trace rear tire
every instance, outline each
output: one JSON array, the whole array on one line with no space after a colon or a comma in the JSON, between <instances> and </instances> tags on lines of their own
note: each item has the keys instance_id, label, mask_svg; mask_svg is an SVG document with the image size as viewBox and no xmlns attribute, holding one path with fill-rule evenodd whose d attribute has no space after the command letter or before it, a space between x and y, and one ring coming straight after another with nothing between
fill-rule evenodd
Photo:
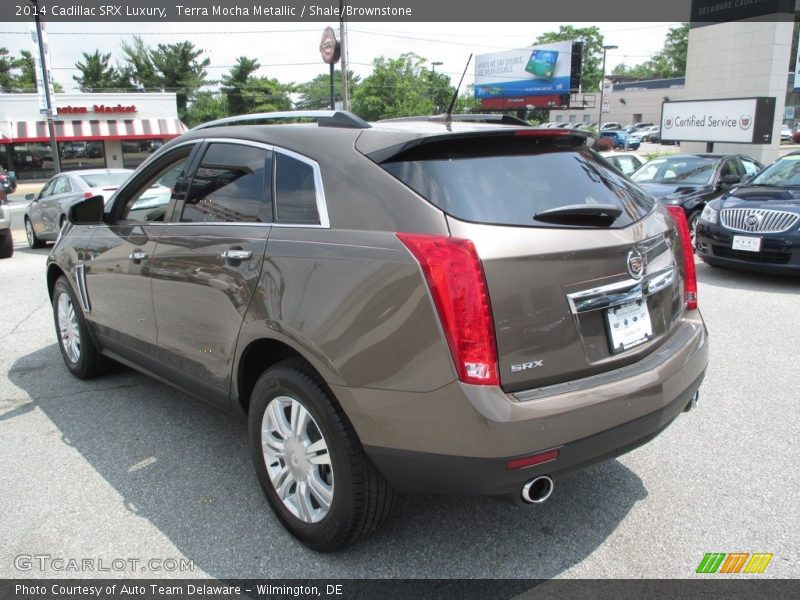
<instances>
[{"instance_id":1,"label":"rear tire","mask_svg":"<svg viewBox=\"0 0 800 600\"><path fill-rule=\"evenodd\" d=\"M366 456L354 430L325 385L301 359L289 359L276 364L263 373L253 388L249 410L249 444L258 480L267 499L276 515L289 532L308 547L321 552L332 552L354 543L377 529L391 513L395 492Z\"/></svg>"},{"instance_id":2,"label":"rear tire","mask_svg":"<svg viewBox=\"0 0 800 600\"><path fill-rule=\"evenodd\" d=\"M38 249L43 247L47 244L39 238L35 233L32 223L28 217L26 217L24 222L25 224L26 235L29 246L33 249Z\"/></svg>"},{"instance_id":3,"label":"rear tire","mask_svg":"<svg viewBox=\"0 0 800 600\"><path fill-rule=\"evenodd\" d=\"M12 234L10 228L4 232L6 233L0 233L0 259L12 257L14 251Z\"/></svg>"},{"instance_id":4,"label":"rear tire","mask_svg":"<svg viewBox=\"0 0 800 600\"><path fill-rule=\"evenodd\" d=\"M114 362L99 353L91 336L81 308L73 291L66 277L62 275L55 283L53 294L53 309L56 332L62 357L69 371L75 376L81 379L90 379L108 373Z\"/></svg>"}]
</instances>

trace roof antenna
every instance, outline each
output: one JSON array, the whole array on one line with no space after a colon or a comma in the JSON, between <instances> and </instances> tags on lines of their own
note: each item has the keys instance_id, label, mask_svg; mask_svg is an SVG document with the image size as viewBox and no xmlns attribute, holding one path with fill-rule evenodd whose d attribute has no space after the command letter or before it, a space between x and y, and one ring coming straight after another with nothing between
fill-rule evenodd
<instances>
[{"instance_id":1,"label":"roof antenna","mask_svg":"<svg viewBox=\"0 0 800 600\"><path fill-rule=\"evenodd\" d=\"M448 108L446 114L449 120L452 115L453 110L458 96L459 91L465 75L467 69L471 61L473 54L471 53L466 64L460 80L458 85L455 90Z\"/></svg>"}]
</instances>

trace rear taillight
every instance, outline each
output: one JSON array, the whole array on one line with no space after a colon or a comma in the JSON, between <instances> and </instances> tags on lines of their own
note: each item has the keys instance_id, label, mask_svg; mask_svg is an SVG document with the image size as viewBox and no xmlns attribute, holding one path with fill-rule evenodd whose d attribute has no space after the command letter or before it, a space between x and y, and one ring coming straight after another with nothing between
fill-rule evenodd
<instances>
[{"instance_id":1,"label":"rear taillight","mask_svg":"<svg viewBox=\"0 0 800 600\"><path fill-rule=\"evenodd\" d=\"M695 263L692 243L687 220L683 208L679 206L667 206L668 209L676 225L681 242L684 267L684 293L685 307L688 311L698 309L697 283Z\"/></svg>"},{"instance_id":2,"label":"rear taillight","mask_svg":"<svg viewBox=\"0 0 800 600\"><path fill-rule=\"evenodd\" d=\"M398 237L420 263L437 310L460 380L465 383L481 385L499 385L496 344L489 297L481 262L471 241L457 238L415 234L397 233Z\"/></svg>"},{"instance_id":3,"label":"rear taillight","mask_svg":"<svg viewBox=\"0 0 800 600\"><path fill-rule=\"evenodd\" d=\"M87 191L83 193L83 198L86 199L93 197L95 195L91 192Z\"/></svg>"}]
</instances>

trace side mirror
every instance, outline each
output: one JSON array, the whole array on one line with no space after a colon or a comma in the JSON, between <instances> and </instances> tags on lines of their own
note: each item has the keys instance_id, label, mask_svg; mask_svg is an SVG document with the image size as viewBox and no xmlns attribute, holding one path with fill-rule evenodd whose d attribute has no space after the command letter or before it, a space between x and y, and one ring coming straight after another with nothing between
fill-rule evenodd
<instances>
[{"instance_id":1,"label":"side mirror","mask_svg":"<svg viewBox=\"0 0 800 600\"><path fill-rule=\"evenodd\" d=\"M68 218L71 223L78 225L88 225L99 224L103 222L104 201L102 196L97 195L82 200L74 205L69 209Z\"/></svg>"},{"instance_id":2,"label":"side mirror","mask_svg":"<svg viewBox=\"0 0 800 600\"><path fill-rule=\"evenodd\" d=\"M737 184L741 182L741 178L737 175L733 174L723 175L719 180L719 184L722 185L729 186Z\"/></svg>"},{"instance_id":3,"label":"side mirror","mask_svg":"<svg viewBox=\"0 0 800 600\"><path fill-rule=\"evenodd\" d=\"M29 193L25 195L25 200L30 201L34 201L36 198L36 194L32 193Z\"/></svg>"}]
</instances>

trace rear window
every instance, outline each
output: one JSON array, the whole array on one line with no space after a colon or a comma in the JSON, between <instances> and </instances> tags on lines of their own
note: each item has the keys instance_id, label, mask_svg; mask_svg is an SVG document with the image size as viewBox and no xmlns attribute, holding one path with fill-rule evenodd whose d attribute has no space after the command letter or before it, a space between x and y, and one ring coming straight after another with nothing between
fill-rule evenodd
<instances>
[{"instance_id":1,"label":"rear window","mask_svg":"<svg viewBox=\"0 0 800 600\"><path fill-rule=\"evenodd\" d=\"M124 173L109 173L85 175L81 175L80 177L88 187L94 188L113 187L119 187L123 182L127 180L131 173L129 171Z\"/></svg>"},{"instance_id":2,"label":"rear window","mask_svg":"<svg viewBox=\"0 0 800 600\"><path fill-rule=\"evenodd\" d=\"M614 228L624 227L642 218L652 209L655 200L627 180L597 154L584 147L576 149L541 148L538 140L529 138L484 140L480 144L451 140L445 144L425 144L438 147L420 149L416 154L405 152L397 158L381 163L383 168L446 213L461 220L489 224L553 228L553 224L535 220L534 215L543 211L578 205L612 205L623 211L613 224Z\"/></svg>"}]
</instances>

